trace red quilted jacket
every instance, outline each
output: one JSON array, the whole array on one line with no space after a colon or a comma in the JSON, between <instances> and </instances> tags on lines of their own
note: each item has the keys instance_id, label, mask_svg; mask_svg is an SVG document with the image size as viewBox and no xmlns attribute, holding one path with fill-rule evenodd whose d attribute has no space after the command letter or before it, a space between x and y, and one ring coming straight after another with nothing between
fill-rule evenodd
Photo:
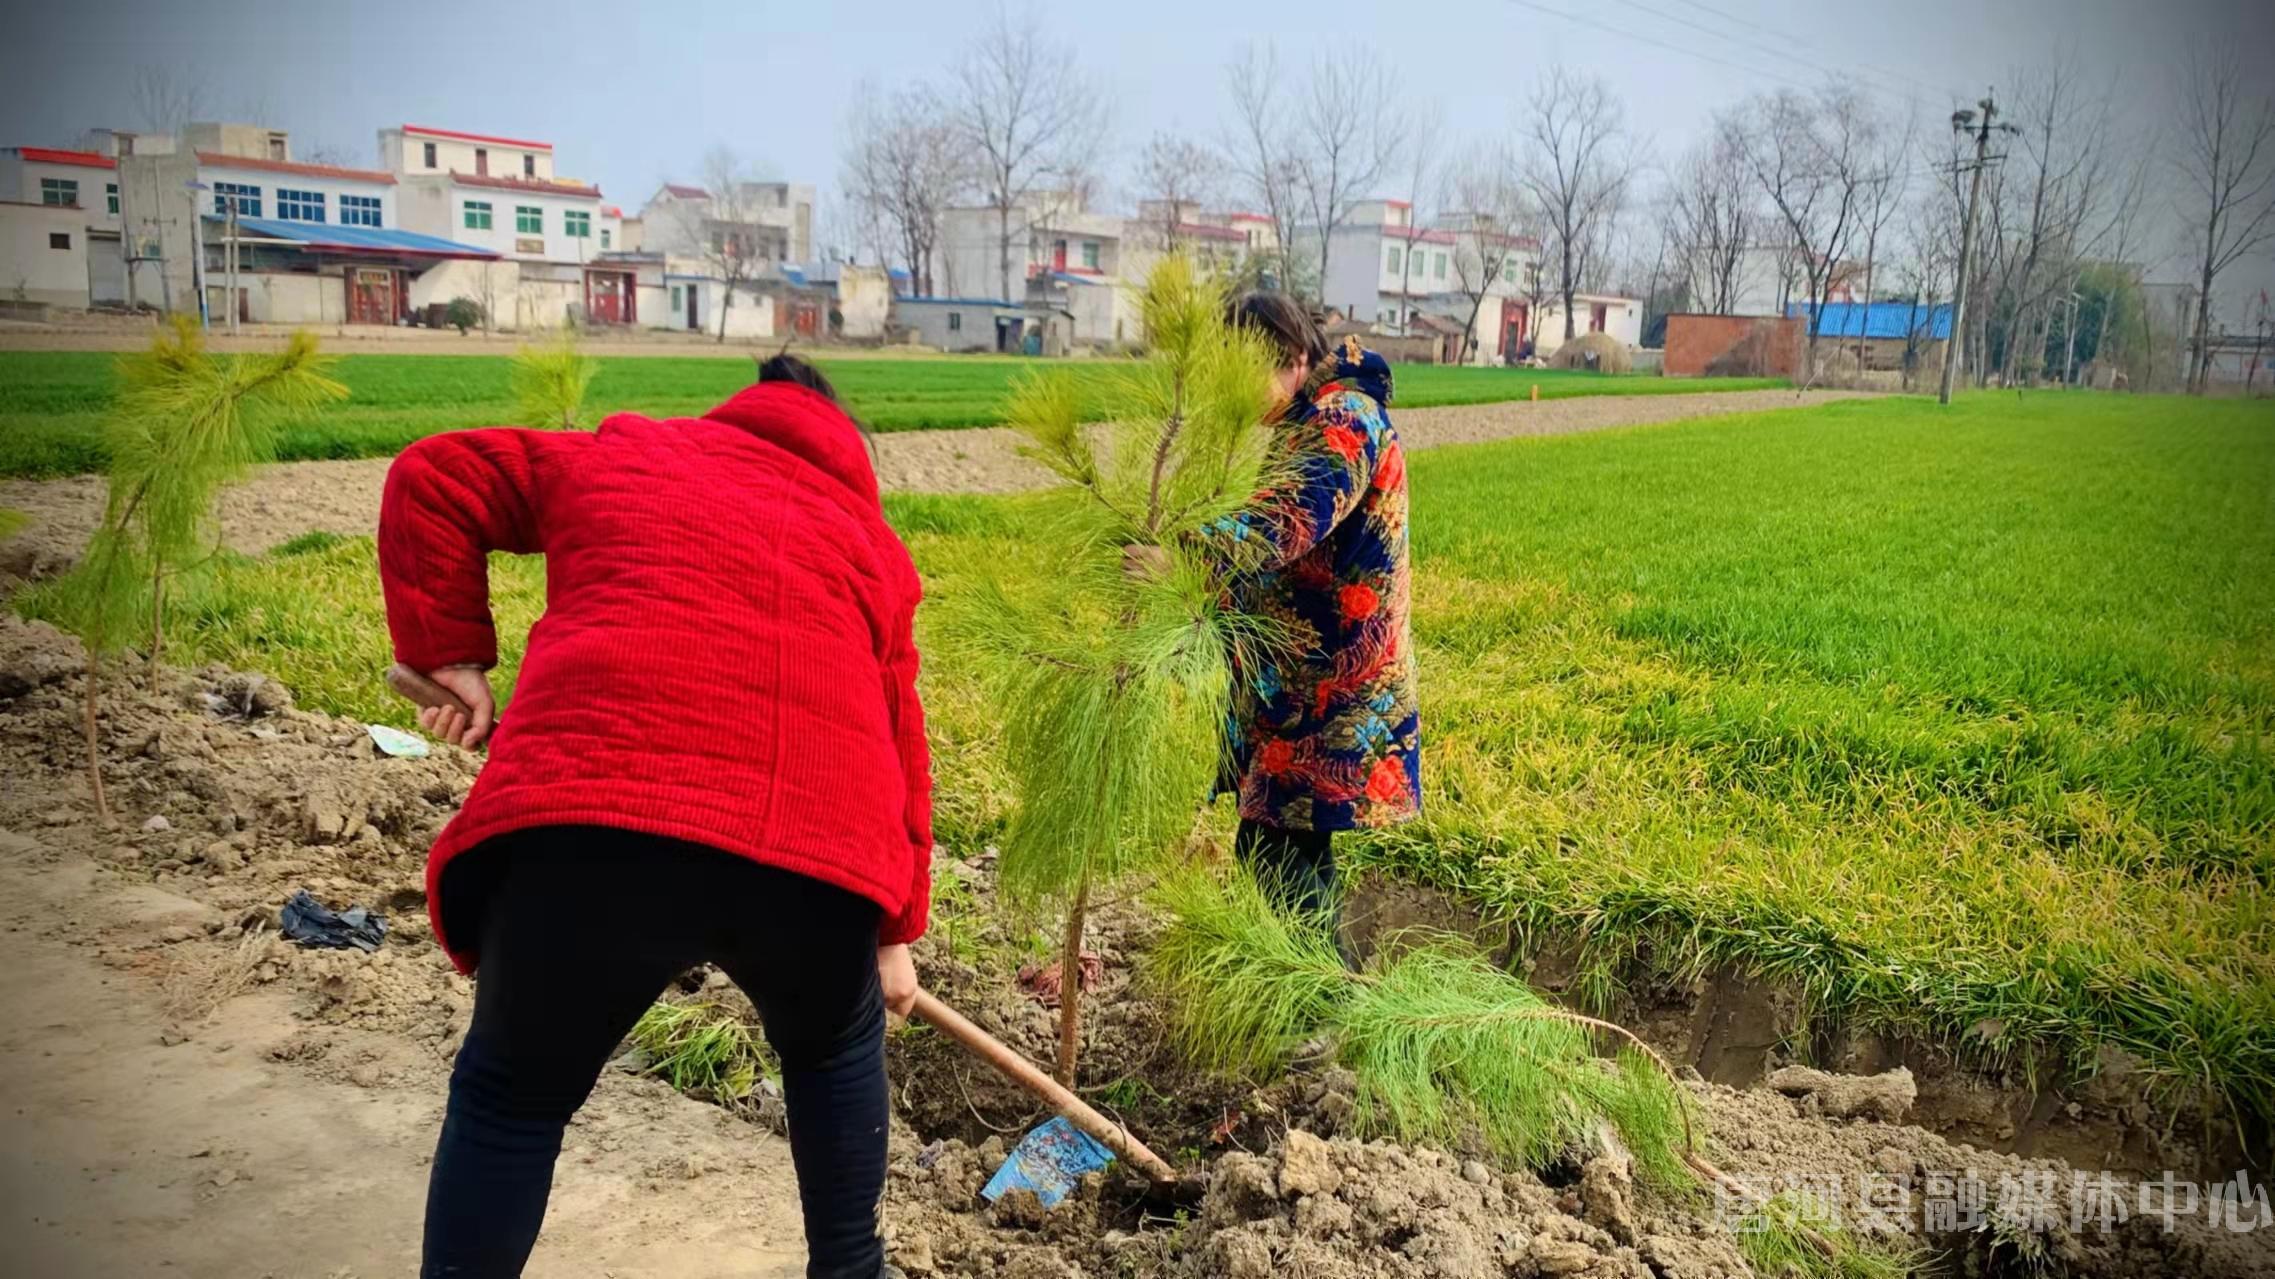
<instances>
[{"instance_id":1,"label":"red quilted jacket","mask_svg":"<svg viewBox=\"0 0 2275 1279\"><path fill-rule=\"evenodd\" d=\"M594 433L491 429L438 434L410 446L389 469L378 528L379 562L396 659L421 672L459 663L494 665L498 650L487 594L486 552L546 555L547 609L532 631L510 706L466 804L439 836L426 866L429 904L438 938L463 970L473 969L472 939L443 936L441 871L460 852L501 833L539 825L594 824L684 839L825 881L873 899L885 913L880 942L908 942L925 930L929 901L930 773L911 627L921 585L904 547L882 517L874 471L856 427L827 399L788 383L754 385L699 420L612 416Z\"/></svg>"}]
</instances>

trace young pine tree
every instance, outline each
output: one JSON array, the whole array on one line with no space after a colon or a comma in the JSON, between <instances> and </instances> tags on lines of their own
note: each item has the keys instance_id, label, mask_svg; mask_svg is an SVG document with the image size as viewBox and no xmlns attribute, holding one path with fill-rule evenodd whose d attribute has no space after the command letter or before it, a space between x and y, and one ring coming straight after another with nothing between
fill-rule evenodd
<instances>
[{"instance_id":1,"label":"young pine tree","mask_svg":"<svg viewBox=\"0 0 2275 1279\"><path fill-rule=\"evenodd\" d=\"M1115 425L1085 428L1078 384L1066 375L1028 377L1015 389L1008 417L1031 441L1026 450L1064 481L1040 503L1055 555L1051 574L984 585L968 599L955 625L976 665L990 676L1002 705L1021 708L1018 723L1007 726L1007 759L1017 799L1000 852L1001 889L1015 906L1062 905L1058 1074L1071 1087L1079 1050L1081 948L1092 891L1156 864L1182 844L1216 776L1233 647L1273 642L1262 624L1225 609L1215 576L1179 535L1242 506L1266 480L1272 354L1260 338L1225 323L1225 291L1179 255L1154 269L1141 299L1147 357L1113 383ZM1139 579L1122 570L1125 546L1161 547L1168 569Z\"/></svg>"},{"instance_id":2,"label":"young pine tree","mask_svg":"<svg viewBox=\"0 0 2275 1279\"><path fill-rule=\"evenodd\" d=\"M546 342L522 346L511 361L510 384L521 420L534 428L571 430L579 427L578 417L587 390L597 371L599 361L583 353L576 329L565 326Z\"/></svg>"},{"instance_id":3,"label":"young pine tree","mask_svg":"<svg viewBox=\"0 0 2275 1279\"><path fill-rule=\"evenodd\" d=\"M281 352L220 358L210 353L194 321L178 316L146 349L118 362L121 390L105 430L111 460L105 515L76 567L56 586L57 614L88 652L84 726L91 787L100 818L110 819L100 771L98 725L100 659L125 648L142 625L148 625L150 661L161 655L168 581L214 552L212 513L218 490L243 476L251 465L273 456L276 428L284 418L345 396L347 390L324 373L329 363L308 333L295 333Z\"/></svg>"}]
</instances>

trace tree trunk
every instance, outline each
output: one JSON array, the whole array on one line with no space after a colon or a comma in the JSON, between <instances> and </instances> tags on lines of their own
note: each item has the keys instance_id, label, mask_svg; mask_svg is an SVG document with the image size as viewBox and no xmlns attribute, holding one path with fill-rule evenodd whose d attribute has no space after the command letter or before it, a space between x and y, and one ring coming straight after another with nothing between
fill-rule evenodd
<instances>
[{"instance_id":1,"label":"tree trunk","mask_svg":"<svg viewBox=\"0 0 2275 1279\"><path fill-rule=\"evenodd\" d=\"M1071 1091L1075 1085L1080 1036L1081 982L1081 951L1087 911L1089 884L1086 875L1069 909L1065 928L1060 969L1060 1020L1056 1078Z\"/></svg>"},{"instance_id":2,"label":"tree trunk","mask_svg":"<svg viewBox=\"0 0 2275 1279\"><path fill-rule=\"evenodd\" d=\"M162 657L164 589L163 564L154 555L152 569L152 624L151 643L148 659L149 664L154 674Z\"/></svg>"},{"instance_id":3,"label":"tree trunk","mask_svg":"<svg viewBox=\"0 0 2275 1279\"><path fill-rule=\"evenodd\" d=\"M90 649L87 655L83 722L90 784L99 823L108 827L112 821L102 778L98 724L99 689L99 656Z\"/></svg>"},{"instance_id":4,"label":"tree trunk","mask_svg":"<svg viewBox=\"0 0 2275 1279\"><path fill-rule=\"evenodd\" d=\"M2209 299L2214 274L2211 268L2212 260L2208 252L2202 274L2197 305L2194 346L2188 390L2191 394L2203 395L2208 389L2209 347L2210 341L2209 318Z\"/></svg>"},{"instance_id":5,"label":"tree trunk","mask_svg":"<svg viewBox=\"0 0 2275 1279\"><path fill-rule=\"evenodd\" d=\"M999 263L1001 299L1006 302L1012 301L1010 289L1010 236L1008 223L1009 199L1007 193L1004 199L998 202L999 226Z\"/></svg>"},{"instance_id":6,"label":"tree trunk","mask_svg":"<svg viewBox=\"0 0 2275 1279\"><path fill-rule=\"evenodd\" d=\"M723 346L728 315L732 305L732 284L730 280L722 292L722 299L719 311L719 320L715 343Z\"/></svg>"}]
</instances>

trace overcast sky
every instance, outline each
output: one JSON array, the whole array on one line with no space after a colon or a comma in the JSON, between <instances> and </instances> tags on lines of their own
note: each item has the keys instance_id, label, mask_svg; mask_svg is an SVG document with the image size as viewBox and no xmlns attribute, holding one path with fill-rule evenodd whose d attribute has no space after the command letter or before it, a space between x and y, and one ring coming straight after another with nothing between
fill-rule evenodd
<instances>
[{"instance_id":1,"label":"overcast sky","mask_svg":"<svg viewBox=\"0 0 2275 1279\"><path fill-rule=\"evenodd\" d=\"M165 63L204 88L206 116L262 118L290 130L300 155L324 146L372 163L377 129L406 122L554 142L558 172L595 181L630 213L666 178L696 179L706 148L725 143L774 176L835 187L844 115L862 82L888 89L940 74L986 13L985 0L962 4L553 1L538 5L392 0L388 3L77 0L23 10L10 25L11 74L0 78L0 145L67 142L92 125L137 126L130 87L139 66ZM1155 0L1145 5L1056 4L1037 9L1053 34L1075 45L1086 74L1116 104L1114 133L1100 161L1110 193L1125 195L1130 159L1156 129L1213 135L1228 115L1222 66L1245 41L1274 41L1285 63L1349 42L1373 46L1407 86L1387 111L1435 100L1455 133L1473 138L1509 128L1530 84L1554 62L1603 76L1626 103L1631 126L1662 158L1676 154L1714 110L1757 88L1812 85L1829 73L1849 77L1895 107L1914 101L1929 122L2061 51L2120 93L2124 120L2143 124L2166 114L2172 70L2190 41L2217 40L2245 49L2265 90L2275 90L2275 7L2235 0L1909 0L1901 4L1780 0L1446 0L1414 5ZM2245 268L2252 292L2275 284L2274 256ZM2177 258L2156 273L2178 279Z\"/></svg>"}]
</instances>

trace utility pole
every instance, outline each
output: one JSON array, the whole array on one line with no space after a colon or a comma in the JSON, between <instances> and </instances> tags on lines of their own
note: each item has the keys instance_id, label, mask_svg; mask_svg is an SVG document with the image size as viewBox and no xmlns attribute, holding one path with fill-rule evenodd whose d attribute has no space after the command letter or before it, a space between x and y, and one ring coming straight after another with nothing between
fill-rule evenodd
<instances>
[{"instance_id":1,"label":"utility pole","mask_svg":"<svg viewBox=\"0 0 2275 1279\"><path fill-rule=\"evenodd\" d=\"M1947 343L1938 397L1939 404L1949 405L1956 376L1964 361L1965 343L1965 316L1969 278L1972 269L1975 235L1983 173L1991 159L1988 149L1996 109L1993 97L1987 96L1978 103L1979 111L1963 109L1952 114L1951 121L1954 132L1964 132L1974 125L1976 153L1971 169L1970 191L1963 219L1961 248L1955 285L1950 336ZM1999 126L2007 132L2015 132L2013 126Z\"/></svg>"},{"instance_id":2,"label":"utility pole","mask_svg":"<svg viewBox=\"0 0 2275 1279\"><path fill-rule=\"evenodd\" d=\"M2075 340L2079 314L2080 294L2073 289L2067 296L2069 314L2066 329L2066 345L2064 386L2068 387L2074 383L2075 365Z\"/></svg>"}]
</instances>

